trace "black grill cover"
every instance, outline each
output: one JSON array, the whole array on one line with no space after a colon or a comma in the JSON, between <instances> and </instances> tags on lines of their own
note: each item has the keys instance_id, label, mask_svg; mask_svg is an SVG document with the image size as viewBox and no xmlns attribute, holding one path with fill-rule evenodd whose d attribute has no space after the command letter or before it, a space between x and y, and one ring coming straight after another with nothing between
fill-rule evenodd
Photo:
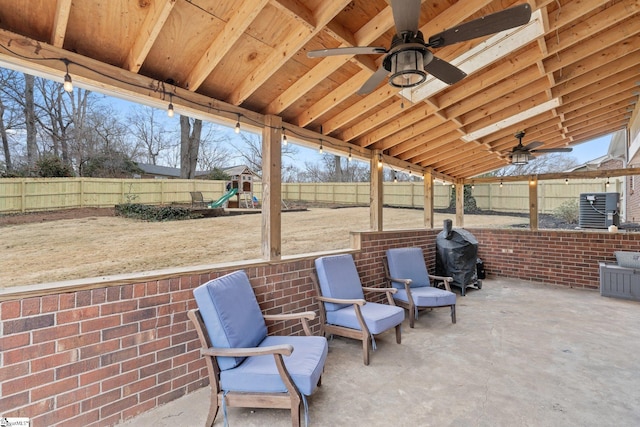
<instances>
[{"instance_id":1,"label":"black grill cover","mask_svg":"<svg viewBox=\"0 0 640 427\"><path fill-rule=\"evenodd\" d=\"M478 242L473 234L463 229L452 229L451 220L448 219L444 221L444 229L436 236L436 275L449 276L453 278L453 284L463 287L477 283L477 265Z\"/></svg>"}]
</instances>

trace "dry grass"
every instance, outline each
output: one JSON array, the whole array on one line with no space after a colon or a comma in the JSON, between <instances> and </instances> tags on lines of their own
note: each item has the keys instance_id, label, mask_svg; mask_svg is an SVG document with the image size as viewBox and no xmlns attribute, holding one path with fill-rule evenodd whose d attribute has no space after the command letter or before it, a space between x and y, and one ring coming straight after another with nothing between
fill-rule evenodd
<instances>
[{"instance_id":1,"label":"dry grass","mask_svg":"<svg viewBox=\"0 0 640 427\"><path fill-rule=\"evenodd\" d=\"M23 224L11 224L0 227L2 242L0 249L0 287L6 287L153 270L174 267L227 262L260 258L261 215L249 214L159 223L145 222L118 217L89 217ZM282 255L290 255L345 248L349 248L349 231L365 230L369 229L369 209L364 207L338 209L316 208L300 212L283 212L282 217ZM423 212L419 210L384 208L384 229L403 229L422 228ZM465 215L465 227L502 227L527 222L522 217ZM452 214L435 214L435 224L439 228L445 218L454 219Z\"/></svg>"}]
</instances>

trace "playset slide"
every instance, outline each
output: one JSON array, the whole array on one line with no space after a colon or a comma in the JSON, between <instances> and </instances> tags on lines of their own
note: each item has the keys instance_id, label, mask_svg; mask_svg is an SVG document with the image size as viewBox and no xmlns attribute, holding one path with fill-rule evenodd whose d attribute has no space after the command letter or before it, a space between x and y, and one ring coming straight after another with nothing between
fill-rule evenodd
<instances>
[{"instance_id":1,"label":"playset slide","mask_svg":"<svg viewBox=\"0 0 640 427\"><path fill-rule=\"evenodd\" d=\"M216 208L221 207L225 203L232 197L237 194L238 190L237 188L233 188L216 201L210 204L210 208Z\"/></svg>"}]
</instances>

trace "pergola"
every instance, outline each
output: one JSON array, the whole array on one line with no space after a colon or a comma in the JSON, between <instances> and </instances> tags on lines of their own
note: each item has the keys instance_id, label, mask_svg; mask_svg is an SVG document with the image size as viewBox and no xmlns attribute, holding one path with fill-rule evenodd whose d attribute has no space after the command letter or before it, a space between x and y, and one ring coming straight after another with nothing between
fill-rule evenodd
<instances>
[{"instance_id":1,"label":"pergola","mask_svg":"<svg viewBox=\"0 0 640 427\"><path fill-rule=\"evenodd\" d=\"M371 230L382 229L382 165L425 176L425 225L433 227L431 197L434 179L462 185L476 175L508 165L517 131L526 131L525 142L540 140L545 148L569 147L616 130L629 129L638 113L640 26L640 1L531 0L531 22L515 29L437 49L434 54L464 70L469 76L450 86L430 76L419 86L401 90L384 82L366 96L357 91L379 67L384 55L345 55L309 59L308 51L327 48L361 46L389 46L396 31L391 7L386 0L365 1L249 0L239 1L181 0L99 1L0 0L0 65L63 82L67 74L76 85L160 108L173 107L177 113L234 126L235 122L263 133L265 227L263 231L263 255L269 259L280 256L280 145L282 137L344 156L352 156L371 161L372 179ZM494 0L422 2L418 27L427 36L523 2ZM461 207L458 213L458 225L463 225ZM635 174L634 169L616 174ZM462 191L456 203L462 206Z\"/></svg>"}]
</instances>

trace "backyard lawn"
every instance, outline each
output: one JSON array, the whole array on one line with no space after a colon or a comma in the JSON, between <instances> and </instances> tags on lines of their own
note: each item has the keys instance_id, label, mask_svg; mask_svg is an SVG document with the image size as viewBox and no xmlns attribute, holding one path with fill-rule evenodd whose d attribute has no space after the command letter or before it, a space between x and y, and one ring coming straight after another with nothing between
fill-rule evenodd
<instances>
[{"instance_id":1,"label":"backyard lawn","mask_svg":"<svg viewBox=\"0 0 640 427\"><path fill-rule=\"evenodd\" d=\"M93 208L0 217L0 231L2 238L0 249L0 287L17 286L179 267L254 259L260 258L261 233L261 216L257 214L236 215L167 222L146 222L114 216L113 209L98 209ZM282 256L330 250L349 248L349 231L360 231L369 229L369 207L339 208L341 209L313 208L303 211L282 212ZM384 230L421 228L423 224L423 210L384 208ZM497 215L473 215L465 214L465 227L503 227L526 224L528 218ZM445 218L455 220L453 214L435 213L435 226L440 229Z\"/></svg>"}]
</instances>

